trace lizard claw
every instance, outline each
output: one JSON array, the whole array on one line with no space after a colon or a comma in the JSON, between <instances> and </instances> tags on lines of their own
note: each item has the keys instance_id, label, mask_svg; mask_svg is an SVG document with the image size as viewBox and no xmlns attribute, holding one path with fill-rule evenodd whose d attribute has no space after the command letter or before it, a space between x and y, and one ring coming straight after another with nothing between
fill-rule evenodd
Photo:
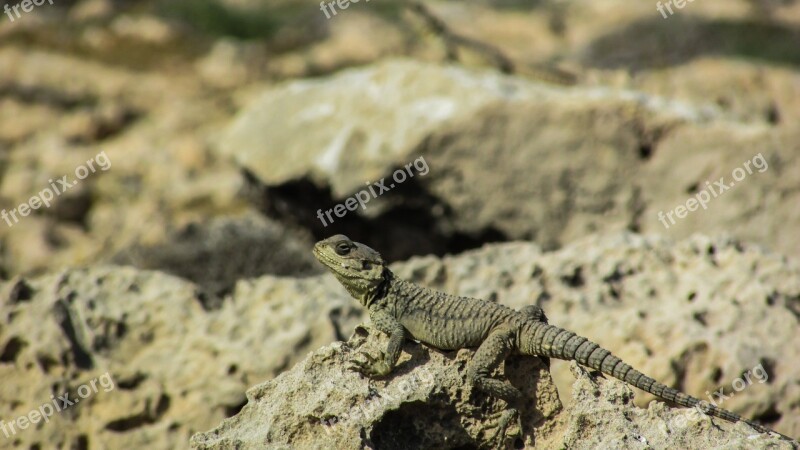
<instances>
[{"instance_id":1,"label":"lizard claw","mask_svg":"<svg viewBox=\"0 0 800 450\"><path fill-rule=\"evenodd\" d=\"M348 368L350 370L356 371L367 377L381 377L386 375L391 372L391 367L386 363L384 355L377 357L365 352L361 352L357 354L367 360L363 361L359 359L351 359Z\"/></svg>"},{"instance_id":2,"label":"lizard claw","mask_svg":"<svg viewBox=\"0 0 800 450\"><path fill-rule=\"evenodd\" d=\"M369 360L366 362L356 359L351 359L347 367L348 370L355 371L364 374L364 370L369 366Z\"/></svg>"},{"instance_id":3,"label":"lizard claw","mask_svg":"<svg viewBox=\"0 0 800 450\"><path fill-rule=\"evenodd\" d=\"M492 448L502 448L507 441L521 436L522 432L522 426L521 417L518 410L514 408L510 408L503 411L498 415L494 416L493 419L496 423L485 426L486 430L494 430L491 436L487 437L487 442L491 443Z\"/></svg>"}]
</instances>

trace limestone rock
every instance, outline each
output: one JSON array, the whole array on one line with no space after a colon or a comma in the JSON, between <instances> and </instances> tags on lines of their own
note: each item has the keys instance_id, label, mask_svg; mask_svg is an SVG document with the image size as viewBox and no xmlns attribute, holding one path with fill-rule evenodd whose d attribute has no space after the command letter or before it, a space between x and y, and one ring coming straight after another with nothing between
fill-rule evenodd
<instances>
[{"instance_id":1,"label":"limestone rock","mask_svg":"<svg viewBox=\"0 0 800 450\"><path fill-rule=\"evenodd\" d=\"M311 238L297 233L291 233L279 224L252 213L237 217L220 217L205 223L193 223L171 236L162 244L124 250L114 262L131 264L144 269L159 270L176 275L191 281L204 288L209 296L223 295L231 291L238 280L254 278L268 274L302 277L319 273L321 269L308 250L311 245Z\"/></svg>"},{"instance_id":2,"label":"limestone rock","mask_svg":"<svg viewBox=\"0 0 800 450\"><path fill-rule=\"evenodd\" d=\"M722 389L727 398L719 405L744 417L759 420L788 436L800 436L800 391L796 382L800 377L800 327L800 269L790 260L729 238L694 237L675 243L664 237L627 234L589 237L555 252L544 253L535 245L520 243L496 245L440 260L433 258L416 258L396 268L399 275L430 287L455 294L494 300L515 308L535 303L544 308L551 323L593 340L645 374L696 397L708 400L708 395ZM563 401L568 404L572 378L563 363L553 359L552 370ZM761 380L751 375L748 383L743 376L761 365L767 373ZM640 391L636 402L643 407L654 398Z\"/></svg>"},{"instance_id":3,"label":"limestone rock","mask_svg":"<svg viewBox=\"0 0 800 450\"><path fill-rule=\"evenodd\" d=\"M323 448L453 448L464 447L511 448L501 429L516 437L518 443L531 442L536 431L554 417L561 407L556 390L542 361L536 358L514 358L506 364L505 371L514 385L523 391L526 408L521 410L522 436L517 421L519 416L507 410L504 402L489 398L466 385L466 364L473 351L444 352L409 343L403 347L410 358L404 356L393 375L384 380L371 381L348 368L350 359L357 358L360 350L376 355L386 344L386 337L373 329L365 344L366 329L359 329L348 343L336 343L316 351L288 372L248 390L248 403L238 415L226 420L214 430L194 435L191 446L198 449Z\"/></svg>"},{"instance_id":4,"label":"limestone rock","mask_svg":"<svg viewBox=\"0 0 800 450\"><path fill-rule=\"evenodd\" d=\"M228 130L219 139L218 150L255 174L264 184L273 185L304 177L329 184L335 197L344 196L383 175L388 165L407 162L410 151L427 135L447 122L468 118L485 105L502 100L517 100L534 95L535 89L518 80L487 72L473 74L456 67L440 67L401 60L384 63L365 69L348 70L330 79L296 81L265 92L238 116ZM354 94L358 96L360 102L352 102ZM273 164L277 157L283 162L278 165Z\"/></svg>"},{"instance_id":5,"label":"limestone rock","mask_svg":"<svg viewBox=\"0 0 800 450\"><path fill-rule=\"evenodd\" d=\"M789 450L794 448L789 442L773 436L764 435L741 423L734 424L700 415L694 410L668 408L662 403L653 403L647 410L633 406L633 391L625 384L615 380L595 377L573 362L569 366L576 379L572 387L573 401L563 414L567 415L562 435L551 434L536 448L570 448L585 450L602 448L623 449L681 448L685 449L734 448L771 448Z\"/></svg>"},{"instance_id":6,"label":"limestone rock","mask_svg":"<svg viewBox=\"0 0 800 450\"><path fill-rule=\"evenodd\" d=\"M68 391L73 398L79 386L108 373L115 389L99 392L32 429L19 430L8 442L13 448L84 445L112 448L185 448L194 432L210 429L241 410L249 387L250 405L214 433L195 439L196 445L219 446L264 436L267 430L249 419L287 411L302 412L303 427L293 429L294 419L275 416L270 438L278 445L301 438L327 449L325 438L341 443L419 438L423 444L445 438L466 444L488 442L499 405L489 401L485 415L475 408L486 400L463 385L463 368L472 351L442 352L409 342L395 378L370 382L341 368L356 350L379 351L386 338L376 333L366 344L360 331L347 344L320 347L345 339L366 316L331 275L291 278L267 276L237 282L233 291L211 310L195 284L156 272L100 266L63 271L35 278L16 278L1 285L0 370L0 418L11 421ZM453 257L424 257L392 265L397 274L438 290L496 301L517 308L533 303L543 306L552 322L594 340L650 376L701 398L722 388L727 398L719 405L791 436L799 435L797 351L800 278L796 264L761 249L729 239L697 236L677 243L658 237L625 234L593 237L547 254L534 244L521 242L490 246ZM619 439L620 448L638 448L642 435L650 442L686 442L689 448L710 442L742 442L740 433L715 419L728 437L720 437L708 423L697 419L681 424L671 412L649 422L650 412L632 407L628 394L616 394L614 421L608 405L554 416L558 401L547 371L532 358L512 358L505 369L513 382L537 401L523 411L523 435L506 443L551 448L550 441L586 448ZM561 401L581 409L594 395L577 393L565 362L551 360L551 368ZM420 373L432 373L441 390L423 384L408 397L397 397L398 383ZM434 432L422 435L395 424L415 424L418 416L429 422L447 418ZM339 424L340 435L328 434L319 422L346 414L350 419ZM357 416L350 408L368 398L373 407ZM376 392L388 392L397 403L377 402ZM635 404L644 407L653 397L638 392ZM659 414L667 406L657 401L648 407ZM594 420L591 433L578 425ZM662 424L674 429L665 438Z\"/></svg>"},{"instance_id":7,"label":"limestone rock","mask_svg":"<svg viewBox=\"0 0 800 450\"><path fill-rule=\"evenodd\" d=\"M195 285L168 275L129 268L95 267L87 269L71 270L32 279L17 278L0 286L0 313L3 324L0 329L0 416L8 423L65 394L73 400L82 386L107 374L105 386L44 422L3 436L0 445L4 448L186 448L191 433L210 427L241 409L245 390L254 383L271 378L304 358L305 353L340 338L339 329L355 327L353 308L344 295L333 294L334 280L310 281L270 277L239 283L233 293L210 315Z\"/></svg>"},{"instance_id":8,"label":"limestone rock","mask_svg":"<svg viewBox=\"0 0 800 450\"><path fill-rule=\"evenodd\" d=\"M512 358L504 369L514 384L525 393L520 436L515 413L508 410L503 402L487 398L465 383L464 367L472 351L440 352L415 344L408 344L403 348L412 358L404 358L396 372L385 380L370 381L348 370L349 361L364 346L374 353L385 345L385 336L377 337L365 344L358 333L347 343L336 343L314 352L304 361L275 379L248 389L248 403L239 414L226 420L215 429L194 435L191 441L192 448L204 450L229 449L273 449L296 448L320 449L361 448L400 449L443 448L562 448L593 449L597 448L636 449L681 447L691 449L716 448L763 448L792 449L791 444L776 437L756 433L744 424L732 424L703 418L686 421L687 410L674 410L658 403L645 410L633 405L633 391L621 381L596 378L573 362L571 366L576 378L573 388L574 404L563 411L545 365L538 358ZM504 431L496 435L498 425ZM505 427L510 417L512 425Z\"/></svg>"},{"instance_id":9,"label":"limestone rock","mask_svg":"<svg viewBox=\"0 0 800 450\"><path fill-rule=\"evenodd\" d=\"M337 223L340 231L359 233L375 221L374 229L421 229L428 233L427 241L445 240L444 251L433 245L435 253L460 250L455 243L467 237L496 241L530 239L550 250L592 233L621 231L668 232L681 239L697 232L712 234L724 228L737 237L781 249L800 250L800 241L787 224L800 224L796 175L800 164L794 144L800 136L800 127L773 128L762 121L732 121L718 106L678 101L636 91L585 86L568 89L498 73L402 60L394 60L320 79L295 81L266 91L243 110L218 141L217 151L251 172L265 186L274 190L304 182L317 189L313 200L280 198L293 204L292 215L319 235L325 231L317 218L317 209L326 210L363 190L370 203ZM422 157L429 168L423 176L397 178L396 171ZM380 241L391 256L408 256L399 239ZM676 215L677 208L705 193L710 198L703 205ZM366 186L385 178L389 190L381 195L369 195ZM755 159L760 156L765 165L753 168ZM726 189L713 185L722 177Z\"/></svg>"}]
</instances>

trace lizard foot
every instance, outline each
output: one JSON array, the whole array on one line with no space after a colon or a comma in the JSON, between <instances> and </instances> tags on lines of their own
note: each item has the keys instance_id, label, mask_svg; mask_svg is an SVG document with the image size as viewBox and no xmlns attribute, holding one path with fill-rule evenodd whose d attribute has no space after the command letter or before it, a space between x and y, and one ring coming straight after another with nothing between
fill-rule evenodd
<instances>
[{"instance_id":1,"label":"lizard foot","mask_svg":"<svg viewBox=\"0 0 800 450\"><path fill-rule=\"evenodd\" d=\"M518 389L511 385L500 380L488 377L480 377L475 380L475 383L480 390L492 396L503 400L510 405L515 405L523 398L523 394Z\"/></svg>"},{"instance_id":2,"label":"lizard foot","mask_svg":"<svg viewBox=\"0 0 800 450\"><path fill-rule=\"evenodd\" d=\"M382 377L388 375L392 369L386 361L384 354L377 357L365 352L361 352L357 354L367 361L363 361L359 359L351 359L349 368L347 369L356 371L368 377Z\"/></svg>"},{"instance_id":3,"label":"lizard foot","mask_svg":"<svg viewBox=\"0 0 800 450\"><path fill-rule=\"evenodd\" d=\"M485 430L495 430L488 438L486 442L490 444L490 448L504 448L507 441L515 438L521 436L522 430L522 426L521 417L516 408L508 408L499 413L499 417L494 421L497 424L487 425ZM516 429L509 435L509 429L516 424Z\"/></svg>"}]
</instances>

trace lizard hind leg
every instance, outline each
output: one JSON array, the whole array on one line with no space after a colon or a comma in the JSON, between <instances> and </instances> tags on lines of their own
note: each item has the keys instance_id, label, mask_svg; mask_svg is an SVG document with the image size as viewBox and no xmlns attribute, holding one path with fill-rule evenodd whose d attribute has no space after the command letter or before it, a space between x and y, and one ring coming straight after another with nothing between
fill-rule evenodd
<instances>
[{"instance_id":1,"label":"lizard hind leg","mask_svg":"<svg viewBox=\"0 0 800 450\"><path fill-rule=\"evenodd\" d=\"M520 313L522 313L525 317L534 321L543 323L548 325L548 319L545 314L543 309L537 305L527 305L520 309ZM543 356L537 356L545 365L546 367L550 368L550 358Z\"/></svg>"},{"instance_id":2,"label":"lizard hind leg","mask_svg":"<svg viewBox=\"0 0 800 450\"><path fill-rule=\"evenodd\" d=\"M467 379L471 384L489 395L500 398L510 404L515 402L522 397L521 391L503 381L491 377L492 371L498 367L507 357L512 352L515 332L511 326L502 326L492 331L479 347L467 367Z\"/></svg>"},{"instance_id":3,"label":"lizard hind leg","mask_svg":"<svg viewBox=\"0 0 800 450\"><path fill-rule=\"evenodd\" d=\"M545 314L543 309L536 305L527 305L520 309L520 312L528 318L538 322L548 323L548 319Z\"/></svg>"}]
</instances>

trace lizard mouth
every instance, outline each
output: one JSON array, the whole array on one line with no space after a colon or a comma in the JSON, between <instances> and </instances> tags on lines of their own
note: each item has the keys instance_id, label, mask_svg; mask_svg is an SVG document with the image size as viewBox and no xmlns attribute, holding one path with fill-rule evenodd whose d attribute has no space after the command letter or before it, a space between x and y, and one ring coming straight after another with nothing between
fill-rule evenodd
<instances>
[{"instance_id":1,"label":"lizard mouth","mask_svg":"<svg viewBox=\"0 0 800 450\"><path fill-rule=\"evenodd\" d=\"M346 266L342 263L338 263L338 264L325 254L321 249L320 244L315 244L312 251L316 259L325 266L332 269L335 266L341 265L342 267Z\"/></svg>"},{"instance_id":2,"label":"lizard mouth","mask_svg":"<svg viewBox=\"0 0 800 450\"><path fill-rule=\"evenodd\" d=\"M319 247L319 244L315 244L312 251L313 254L317 260L323 263L325 262L325 257Z\"/></svg>"}]
</instances>

